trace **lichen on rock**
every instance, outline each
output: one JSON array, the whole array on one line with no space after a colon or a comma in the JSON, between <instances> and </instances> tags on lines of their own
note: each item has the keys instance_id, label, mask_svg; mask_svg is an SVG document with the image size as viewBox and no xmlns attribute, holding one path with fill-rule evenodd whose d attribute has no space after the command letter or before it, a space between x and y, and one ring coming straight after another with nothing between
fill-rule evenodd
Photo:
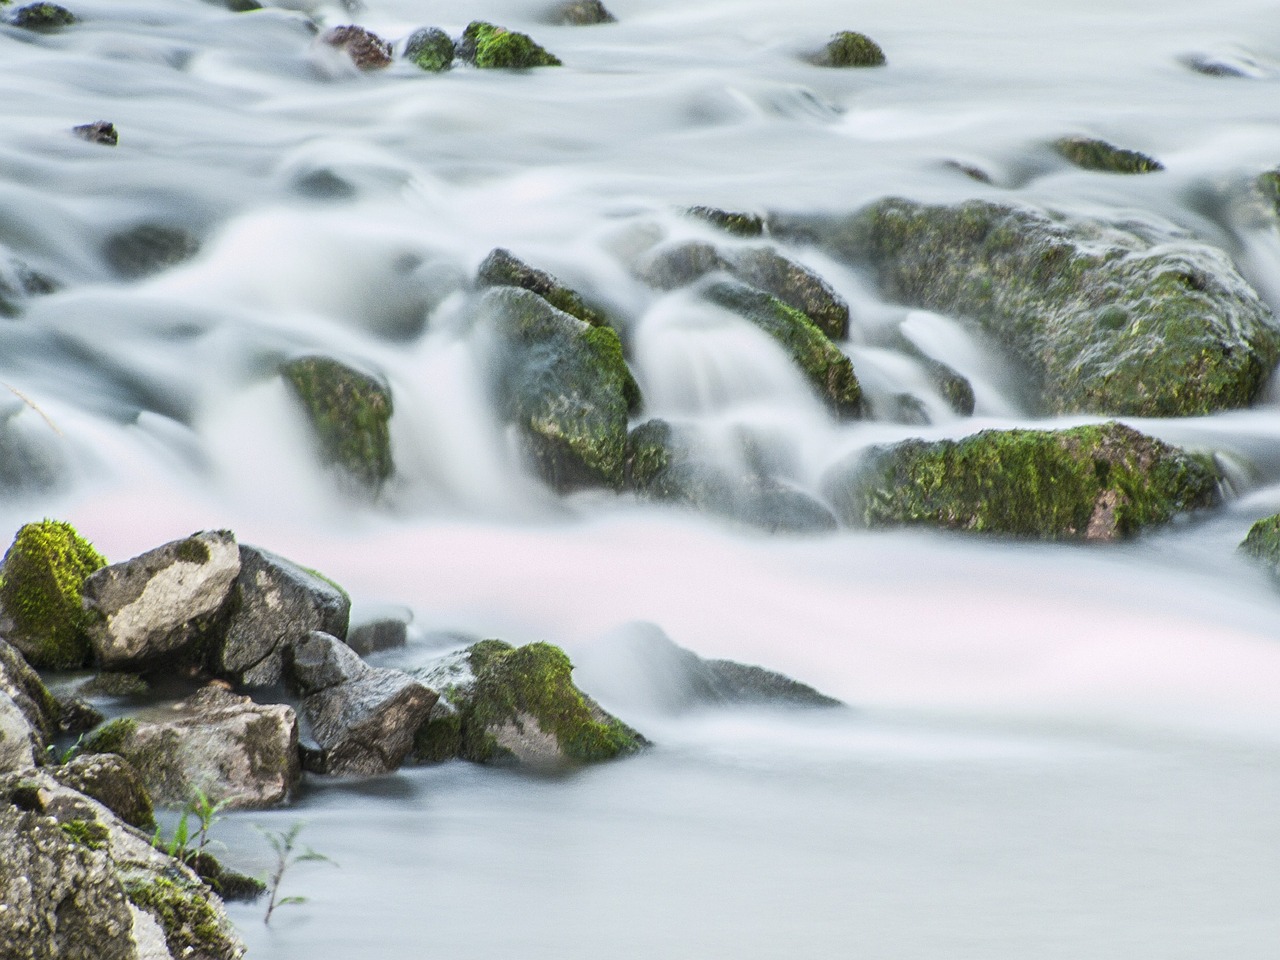
<instances>
[{"instance_id":1,"label":"lichen on rock","mask_svg":"<svg viewBox=\"0 0 1280 960\"><path fill-rule=\"evenodd\" d=\"M534 41L526 34L514 31L483 21L473 21L466 27L456 50L458 58L479 68L522 69L549 66L561 66L561 61Z\"/></svg>"}]
</instances>

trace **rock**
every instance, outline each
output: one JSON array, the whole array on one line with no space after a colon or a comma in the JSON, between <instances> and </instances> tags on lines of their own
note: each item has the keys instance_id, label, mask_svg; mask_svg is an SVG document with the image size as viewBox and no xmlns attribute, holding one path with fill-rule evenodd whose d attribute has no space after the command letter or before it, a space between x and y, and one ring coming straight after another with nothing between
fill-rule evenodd
<instances>
[{"instance_id":1,"label":"rock","mask_svg":"<svg viewBox=\"0 0 1280 960\"><path fill-rule=\"evenodd\" d=\"M240 554L233 535L228 531L206 531L158 547L125 562L102 568L86 578L82 591L85 608L90 614L87 630L97 663L109 670L151 670L170 663L201 664L206 658L208 645L220 629L225 605L240 569Z\"/></svg>"},{"instance_id":2,"label":"rock","mask_svg":"<svg viewBox=\"0 0 1280 960\"><path fill-rule=\"evenodd\" d=\"M616 22L616 18L606 9L600 0L571 0L556 8L553 14L554 22L569 25L592 25Z\"/></svg>"},{"instance_id":3,"label":"rock","mask_svg":"<svg viewBox=\"0 0 1280 960\"><path fill-rule=\"evenodd\" d=\"M1183 511L1214 506L1219 502L1218 475L1210 457L1189 454L1116 422L1059 430L987 430L959 441L909 441L873 450L836 466L824 481L824 489L842 519L851 525L876 527L915 524L1051 540L1065 539L1106 541L1133 536L1147 526L1164 523Z\"/></svg>"},{"instance_id":4,"label":"rock","mask_svg":"<svg viewBox=\"0 0 1280 960\"><path fill-rule=\"evenodd\" d=\"M452 66L455 54L453 41L444 31L437 28L424 28L416 31L409 37L404 50L404 57L410 60L423 70L430 72L443 72Z\"/></svg>"},{"instance_id":5,"label":"rock","mask_svg":"<svg viewBox=\"0 0 1280 960\"><path fill-rule=\"evenodd\" d=\"M105 720L105 715L86 700L76 697L68 697L59 700L59 729L62 734L75 736L88 732Z\"/></svg>"},{"instance_id":6,"label":"rock","mask_svg":"<svg viewBox=\"0 0 1280 960\"><path fill-rule=\"evenodd\" d=\"M1245 406L1255 398L1280 357L1280 331L1270 312L1221 251L1157 228L1118 228L1091 221L1057 219L1030 209L974 200L954 206L932 206L888 198L850 218L833 221L810 218L774 221L774 229L819 238L850 263L874 266L882 293L896 301L943 312L969 322L1003 345L1032 375L1045 407L1054 412L1085 412L1151 416L1188 416Z\"/></svg>"},{"instance_id":7,"label":"rock","mask_svg":"<svg viewBox=\"0 0 1280 960\"><path fill-rule=\"evenodd\" d=\"M62 785L96 800L127 824L148 833L153 832L156 826L151 799L137 772L127 760L116 754L109 753L78 756L63 764L49 770L50 775Z\"/></svg>"},{"instance_id":8,"label":"rock","mask_svg":"<svg viewBox=\"0 0 1280 960\"><path fill-rule=\"evenodd\" d=\"M335 26L321 36L321 41L346 53L358 68L365 71L385 68L393 62L391 44L362 27L354 25Z\"/></svg>"},{"instance_id":9,"label":"rock","mask_svg":"<svg viewBox=\"0 0 1280 960\"><path fill-rule=\"evenodd\" d=\"M0 905L0 943L7 945L6 960L161 960L166 957L200 960L238 960L245 952L218 898L185 864L154 849L148 836L125 824L104 805L58 782L47 772L32 771L0 778Z\"/></svg>"},{"instance_id":10,"label":"rock","mask_svg":"<svg viewBox=\"0 0 1280 960\"><path fill-rule=\"evenodd\" d=\"M1077 166L1092 171L1131 174L1149 173L1164 170L1163 164L1148 155L1135 151L1119 148L1103 140L1079 136L1061 138L1054 142L1055 149L1063 156Z\"/></svg>"},{"instance_id":11,"label":"rock","mask_svg":"<svg viewBox=\"0 0 1280 960\"><path fill-rule=\"evenodd\" d=\"M607 760L638 751L649 743L638 733L609 714L572 684L572 664L561 649L545 643L533 643L516 649L499 640L484 640L457 654L448 656L414 674L424 683L441 692L440 699L415 738L414 756L424 762L438 762L457 757L481 763L514 763L542 768Z\"/></svg>"},{"instance_id":12,"label":"rock","mask_svg":"<svg viewBox=\"0 0 1280 960\"><path fill-rule=\"evenodd\" d=\"M138 697L146 695L150 690L150 684L141 675L134 673L104 671L81 683L75 688L76 694L86 697Z\"/></svg>"},{"instance_id":13,"label":"rock","mask_svg":"<svg viewBox=\"0 0 1280 960\"><path fill-rule=\"evenodd\" d=\"M824 402L840 417L855 418L863 414L862 392L850 361L803 312L762 291L732 281L713 281L704 288L703 294L706 299L750 321L774 338L791 356Z\"/></svg>"},{"instance_id":14,"label":"rock","mask_svg":"<svg viewBox=\"0 0 1280 960\"><path fill-rule=\"evenodd\" d=\"M457 58L480 68L501 68L518 69L561 65L561 61L535 42L527 35L482 21L473 21L466 28L456 50Z\"/></svg>"},{"instance_id":15,"label":"rock","mask_svg":"<svg viewBox=\"0 0 1280 960\"><path fill-rule=\"evenodd\" d=\"M810 533L836 529L836 518L828 509L806 494L765 476L737 476L699 457L700 446L696 436L677 430L664 420L650 420L634 429L629 436L626 469L627 487L643 499L682 505L772 532Z\"/></svg>"},{"instance_id":16,"label":"rock","mask_svg":"<svg viewBox=\"0 0 1280 960\"><path fill-rule=\"evenodd\" d=\"M224 802L228 808L265 808L289 802L299 781L298 730L294 709L283 704L262 705L214 686L206 686L187 699L172 705L154 708L106 723L83 741L86 753L116 753L128 760L139 774L156 804L179 807L189 802L197 789L203 791L211 802Z\"/></svg>"},{"instance_id":17,"label":"rock","mask_svg":"<svg viewBox=\"0 0 1280 960\"><path fill-rule=\"evenodd\" d=\"M882 66L886 64L886 58L880 46L865 34L852 31L842 31L835 34L823 49L810 57L810 62L820 66L840 68Z\"/></svg>"},{"instance_id":18,"label":"rock","mask_svg":"<svg viewBox=\"0 0 1280 960\"><path fill-rule=\"evenodd\" d=\"M338 639L317 631L292 644L291 683L302 695L301 709L322 752L323 771L338 775L374 775L398 770L413 746L414 735L427 718L436 701L436 694L402 671L371 667Z\"/></svg>"},{"instance_id":19,"label":"rock","mask_svg":"<svg viewBox=\"0 0 1280 960\"><path fill-rule=\"evenodd\" d=\"M406 646L408 623L402 619L382 618L361 625L351 629L346 639L347 645L360 656Z\"/></svg>"},{"instance_id":20,"label":"rock","mask_svg":"<svg viewBox=\"0 0 1280 960\"><path fill-rule=\"evenodd\" d=\"M33 269L22 260L0 246L0 317L15 317L21 315L24 301L31 297L45 295L56 291L60 285L52 278ZM17 451L2 451L6 458L13 457ZM2 477L9 471L0 471Z\"/></svg>"},{"instance_id":21,"label":"rock","mask_svg":"<svg viewBox=\"0 0 1280 960\"><path fill-rule=\"evenodd\" d=\"M232 12L241 13L252 12L264 9L264 5L257 0L224 0L224 4L228 10Z\"/></svg>"},{"instance_id":22,"label":"rock","mask_svg":"<svg viewBox=\"0 0 1280 960\"><path fill-rule=\"evenodd\" d=\"M288 646L317 630L342 638L347 635L351 599L343 589L318 573L257 547L242 545L240 549L241 571L233 591L230 616L221 645L215 652L213 661L216 672L240 684L262 687L279 683L283 675L283 660Z\"/></svg>"},{"instance_id":23,"label":"rock","mask_svg":"<svg viewBox=\"0 0 1280 960\"><path fill-rule=\"evenodd\" d=\"M118 132L111 122L101 120L76 126L71 129L79 137L92 143L109 146L116 146L118 142Z\"/></svg>"},{"instance_id":24,"label":"rock","mask_svg":"<svg viewBox=\"0 0 1280 960\"><path fill-rule=\"evenodd\" d=\"M887 415L887 419L899 423L918 426L929 425L932 421L926 406L920 398L910 393L896 393L890 399L890 408Z\"/></svg>"},{"instance_id":25,"label":"rock","mask_svg":"<svg viewBox=\"0 0 1280 960\"><path fill-rule=\"evenodd\" d=\"M25 713L9 694L0 692L0 774L36 767L43 759L45 745Z\"/></svg>"},{"instance_id":26,"label":"rock","mask_svg":"<svg viewBox=\"0 0 1280 960\"><path fill-rule=\"evenodd\" d=\"M923 368L931 383L938 391L954 412L961 416L969 416L973 414L976 401L971 382L952 367L928 355L906 336L900 333L895 339L895 346L918 362Z\"/></svg>"},{"instance_id":27,"label":"rock","mask_svg":"<svg viewBox=\"0 0 1280 960\"><path fill-rule=\"evenodd\" d=\"M686 210L689 216L706 222L722 230L735 236L747 238L763 236L765 230L765 222L759 215L750 213L732 212L708 206L695 206Z\"/></svg>"},{"instance_id":28,"label":"rock","mask_svg":"<svg viewBox=\"0 0 1280 960\"><path fill-rule=\"evenodd\" d=\"M90 657L90 645L86 632L89 616L82 607L81 591L86 577L106 564L105 559L67 523L49 520L26 524L19 530L0 565L0 635L19 650L31 665L38 668L71 669L83 666Z\"/></svg>"},{"instance_id":29,"label":"rock","mask_svg":"<svg viewBox=\"0 0 1280 960\"><path fill-rule=\"evenodd\" d=\"M1239 545L1239 550L1263 565L1276 577L1280 577L1280 513L1257 521L1252 525L1245 538Z\"/></svg>"},{"instance_id":30,"label":"rock","mask_svg":"<svg viewBox=\"0 0 1280 960\"><path fill-rule=\"evenodd\" d=\"M393 412L392 397L388 386L382 381L327 357L309 356L289 361L280 366L281 373L300 401L311 423L325 461L368 489L378 490L394 471L388 423Z\"/></svg>"},{"instance_id":31,"label":"rock","mask_svg":"<svg viewBox=\"0 0 1280 960\"><path fill-rule=\"evenodd\" d=\"M647 284L661 290L675 290L689 285L709 274L730 269L730 264L718 248L711 244L700 241L685 241L648 252L636 267L636 274Z\"/></svg>"},{"instance_id":32,"label":"rock","mask_svg":"<svg viewBox=\"0 0 1280 960\"><path fill-rule=\"evenodd\" d=\"M484 316L497 336L491 381L503 416L518 428L527 454L540 475L554 488L561 491L588 486L622 486L628 412L639 406L639 390L625 362L617 333L606 327L594 327L557 309L532 292L512 287L497 287L485 293L481 306Z\"/></svg>"},{"instance_id":33,"label":"rock","mask_svg":"<svg viewBox=\"0 0 1280 960\"><path fill-rule=\"evenodd\" d=\"M124 279L137 279L192 259L200 250L199 240L183 228L147 223L111 235L103 245L102 252L107 263Z\"/></svg>"},{"instance_id":34,"label":"rock","mask_svg":"<svg viewBox=\"0 0 1280 960\"><path fill-rule=\"evenodd\" d=\"M1237 55L1192 54L1180 59L1183 64L1194 71L1207 76L1235 78L1258 79L1266 76L1267 72L1253 58Z\"/></svg>"},{"instance_id":35,"label":"rock","mask_svg":"<svg viewBox=\"0 0 1280 960\"><path fill-rule=\"evenodd\" d=\"M293 179L292 186L297 193L310 199L325 201L342 201L354 198L358 192L355 186L330 170L321 168L301 174Z\"/></svg>"},{"instance_id":36,"label":"rock","mask_svg":"<svg viewBox=\"0 0 1280 960\"><path fill-rule=\"evenodd\" d=\"M507 286L523 288L537 294L556 308L592 326L609 326L601 315L587 306L578 293L562 284L550 274L529 266L511 254L508 250L497 248L492 251L479 267L477 275L477 285L482 288L498 286Z\"/></svg>"},{"instance_id":37,"label":"rock","mask_svg":"<svg viewBox=\"0 0 1280 960\"><path fill-rule=\"evenodd\" d=\"M52 696L37 673L31 668L18 650L0 639L0 693L9 698L22 714L34 735L34 744L37 750L42 750L55 739L60 731L62 708L58 701Z\"/></svg>"},{"instance_id":38,"label":"rock","mask_svg":"<svg viewBox=\"0 0 1280 960\"><path fill-rule=\"evenodd\" d=\"M40 2L23 6L14 12L11 22L16 26L26 29L41 32L52 32L79 22L79 18L70 11L59 5L47 2Z\"/></svg>"}]
</instances>

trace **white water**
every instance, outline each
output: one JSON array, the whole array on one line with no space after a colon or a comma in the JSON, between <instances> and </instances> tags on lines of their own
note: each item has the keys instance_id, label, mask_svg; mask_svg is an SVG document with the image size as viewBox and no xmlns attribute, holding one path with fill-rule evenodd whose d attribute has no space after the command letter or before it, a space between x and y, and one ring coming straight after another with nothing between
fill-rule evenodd
<instances>
[{"instance_id":1,"label":"white water","mask_svg":"<svg viewBox=\"0 0 1280 960\"><path fill-rule=\"evenodd\" d=\"M44 38L0 27L0 244L64 286L0 325L2 381L21 394L3 402L9 438L59 482L7 493L0 510L5 531L43 515L66 517L116 560L196 529L224 527L339 579L367 611L389 602L413 609L417 636L401 661L425 654L445 631L563 643L611 689L595 641L635 620L655 622L684 647L779 668L855 705L848 715L628 713L658 746L632 761L545 780L451 764L364 783L311 782L297 809L230 818L228 860L265 870L265 846L249 827L309 821L303 838L342 864L298 866L285 890L311 898L262 927L258 907L232 908L256 957L733 957L858 954L885 958L1270 960L1280 939L1277 797L1280 793L1280 593L1234 554L1252 519L1280 510L1280 417L1273 397L1252 411L1136 426L1225 456L1239 490L1223 511L1113 549L1038 546L906 532L776 540L595 493L559 500L524 473L485 396L467 316L467 278L497 245L600 297L625 324L649 412L694 425L713 451L745 431L765 438L784 478L812 490L828 465L868 443L1028 423L1015 376L954 321L881 302L863 277L809 249L790 250L840 290L855 312L848 350L874 395L924 390L920 370L877 337L893 327L973 379L978 416L955 420L926 394L936 427L833 423L768 341L682 294L658 295L632 280L619 254L655 228L669 239L711 236L675 212L687 205L842 212L889 194L941 201L990 196L1103 215L1167 220L1225 248L1273 307L1280 307L1280 240L1238 186L1280 160L1280 37L1269 2L967 3L613 0L619 24L591 29L546 26L535 3L374 0L354 19L396 41L423 24L457 32L476 16L528 31L566 61L561 70L425 75L406 63L367 77L313 43L303 13L277 9L241 16L192 0L76 0L83 24ZM301 419L270 370L279 356L320 349L385 374L394 391L397 478L380 507L353 506L315 464ZM109 232L146 218L187 225L205 238L198 259L142 282L116 282L96 252ZM1095 134L1160 157L1167 171L1138 179L1083 173L1058 160L1045 143L1065 133ZM885 47L891 66L879 71L819 71L798 59L837 28L863 29ZM291 184L323 169L357 188L349 202L308 201ZM1189 54L1249 60L1255 79L1207 78L1180 62ZM114 151L71 138L70 126L110 118L122 133ZM978 164L995 182L983 187L946 163ZM353 17L323 3L309 9L332 25Z\"/></svg>"}]
</instances>

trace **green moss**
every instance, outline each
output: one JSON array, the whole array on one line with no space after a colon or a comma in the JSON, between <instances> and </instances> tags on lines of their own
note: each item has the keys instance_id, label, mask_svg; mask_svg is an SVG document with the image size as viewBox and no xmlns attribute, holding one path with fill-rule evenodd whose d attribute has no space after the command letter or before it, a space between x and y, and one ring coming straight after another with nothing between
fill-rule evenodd
<instances>
[{"instance_id":1,"label":"green moss","mask_svg":"<svg viewBox=\"0 0 1280 960\"><path fill-rule=\"evenodd\" d=\"M660 475L670 468L672 461L671 445L673 436L670 424L663 420L656 419L645 422L633 429L628 436L626 461L626 481L628 489L647 490Z\"/></svg>"},{"instance_id":2,"label":"green moss","mask_svg":"<svg viewBox=\"0 0 1280 960\"><path fill-rule=\"evenodd\" d=\"M703 291L709 300L749 320L767 333L786 349L822 398L834 412L843 417L858 417L863 411L862 392L850 361L804 313L768 294L741 284L729 282L714 282Z\"/></svg>"},{"instance_id":3,"label":"green moss","mask_svg":"<svg viewBox=\"0 0 1280 960\"><path fill-rule=\"evenodd\" d=\"M695 206L688 209L687 213L694 218L704 221L732 235L742 237L758 237L764 234L764 220L756 214L731 212L707 206Z\"/></svg>"},{"instance_id":4,"label":"green moss","mask_svg":"<svg viewBox=\"0 0 1280 960\"><path fill-rule=\"evenodd\" d=\"M1163 164L1151 157L1140 152L1119 148L1103 140L1078 136L1061 138L1054 142L1055 149L1073 164L1090 171L1130 174L1149 173L1164 170Z\"/></svg>"},{"instance_id":5,"label":"green moss","mask_svg":"<svg viewBox=\"0 0 1280 960\"><path fill-rule=\"evenodd\" d=\"M105 847L110 835L109 830L100 823L95 820L72 819L72 820L60 822L59 826L74 842L91 850L99 850Z\"/></svg>"},{"instance_id":6,"label":"green moss","mask_svg":"<svg viewBox=\"0 0 1280 960\"><path fill-rule=\"evenodd\" d=\"M404 49L404 56L422 69L429 72L443 72L452 66L454 58L454 43L445 32L437 28L427 28L413 32Z\"/></svg>"},{"instance_id":7,"label":"green moss","mask_svg":"<svg viewBox=\"0 0 1280 960\"><path fill-rule=\"evenodd\" d=\"M536 67L561 65L561 61L536 43L527 35L482 21L474 21L465 28L459 50L459 56L480 68L522 69Z\"/></svg>"},{"instance_id":8,"label":"green moss","mask_svg":"<svg viewBox=\"0 0 1280 960\"><path fill-rule=\"evenodd\" d=\"M391 393L384 384L331 358L315 356L293 360L282 365L281 372L303 405L313 426L323 454L328 461L367 486L377 488L391 476L393 469L388 423L393 411Z\"/></svg>"},{"instance_id":9,"label":"green moss","mask_svg":"<svg viewBox=\"0 0 1280 960\"><path fill-rule=\"evenodd\" d=\"M83 666L89 658L90 648L85 631L88 616L82 607L81 590L86 577L106 564L105 559L67 523L47 519L22 526L0 565L0 604L13 625L11 640L33 666L41 668L71 669Z\"/></svg>"},{"instance_id":10,"label":"green moss","mask_svg":"<svg viewBox=\"0 0 1280 960\"><path fill-rule=\"evenodd\" d=\"M818 65L839 68L884 66L887 62L883 51L877 43L864 34L852 31L842 31L835 34L824 48L812 61Z\"/></svg>"},{"instance_id":11,"label":"green moss","mask_svg":"<svg viewBox=\"0 0 1280 960\"><path fill-rule=\"evenodd\" d=\"M156 876L125 878L123 885L126 896L136 906L152 914L163 930L169 950L176 957L195 955L220 959L238 956L238 948L233 936L211 904L207 890L202 884Z\"/></svg>"},{"instance_id":12,"label":"green moss","mask_svg":"<svg viewBox=\"0 0 1280 960\"><path fill-rule=\"evenodd\" d=\"M868 526L915 524L1046 539L1111 539L1131 536L1146 526L1165 522L1181 511L1212 506L1219 502L1218 476L1210 458L1191 455L1115 422L1057 431L1019 430L982 432L959 441L924 442L917 439L874 451L850 469L838 468L826 491L847 523Z\"/></svg>"},{"instance_id":13,"label":"green moss","mask_svg":"<svg viewBox=\"0 0 1280 960\"><path fill-rule=\"evenodd\" d=\"M1268 565L1274 573L1280 573L1280 513L1257 521L1253 524L1238 548L1245 554Z\"/></svg>"},{"instance_id":14,"label":"green moss","mask_svg":"<svg viewBox=\"0 0 1280 960\"><path fill-rule=\"evenodd\" d=\"M119 753L137 730L137 721L128 717L119 717L104 724L84 738L83 753Z\"/></svg>"},{"instance_id":15,"label":"green moss","mask_svg":"<svg viewBox=\"0 0 1280 960\"><path fill-rule=\"evenodd\" d=\"M12 21L16 26L31 30L45 32L54 31L79 22L79 18L62 6L52 3L42 2L28 5L16 10Z\"/></svg>"},{"instance_id":16,"label":"green moss","mask_svg":"<svg viewBox=\"0 0 1280 960\"><path fill-rule=\"evenodd\" d=\"M175 555L178 560L195 564L204 564L209 562L210 556L208 545L198 537L194 536L178 542L175 546Z\"/></svg>"}]
</instances>

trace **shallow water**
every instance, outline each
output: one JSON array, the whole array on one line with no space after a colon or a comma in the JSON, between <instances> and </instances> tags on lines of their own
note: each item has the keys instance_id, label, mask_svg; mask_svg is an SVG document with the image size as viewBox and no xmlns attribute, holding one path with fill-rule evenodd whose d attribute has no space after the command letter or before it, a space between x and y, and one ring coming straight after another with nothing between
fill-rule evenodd
<instances>
[{"instance_id":1,"label":"shallow water","mask_svg":"<svg viewBox=\"0 0 1280 960\"><path fill-rule=\"evenodd\" d=\"M299 865L285 891L309 897L262 927L260 907L232 907L255 957L581 956L768 957L849 952L896 958L1269 958L1280 939L1276 798L1280 793L1280 593L1234 553L1251 521L1280 509L1280 392L1243 413L1133 424L1171 441L1220 453L1236 488L1224 509L1112 549L1042 546L912 532L773 538L596 493L557 499L525 472L485 393L467 286L477 264L498 245L596 295L622 320L649 412L689 424L728 459L743 432L762 439L785 481L812 491L830 464L871 443L1034 423L1015 371L953 320L883 302L866 277L811 248L789 249L847 298L855 315L847 349L873 398L917 390L936 424L834 423L777 350L754 331L681 293L656 294L631 277L621 252L645 236L710 237L680 207L843 213L888 194L943 201L985 197L1178 227L1226 249L1272 307L1280 306L1280 238L1245 186L1279 159L1280 32L1267 2L1078 4L1054 11L1010 2L733 3L614 0L617 25L551 27L533 4L373 1L353 19L395 41L427 22L456 34L475 16L529 31L566 62L561 70L425 75L406 63L366 76L314 42L309 16L337 25L354 18L332 3L235 15L197 0L79 1L80 26L44 37L0 26L0 246L62 286L1 325L0 528L47 515L68 518L115 560L200 528L223 527L338 579L367 613L394 604L414 612L414 643L385 662L412 663L457 634L561 642L581 664L580 680L657 742L643 757L550 779L448 764L363 783L309 782L295 810L234 815L222 826L231 862L265 871L266 845L250 828L307 821L303 839L340 863ZM674 714L635 701L600 640L650 621L687 648L778 668L854 705L844 714ZM318 349L383 374L394 389L396 478L379 505L353 503L316 464L303 421L272 371L279 358ZM203 238L198 258L142 281L116 280L97 251L109 233L145 219L185 226ZM1070 168L1046 143L1079 132L1159 156L1166 172L1115 178ZM956 419L882 334L900 324L907 337L973 379L978 413ZM864 29L887 50L885 70L821 71L799 59L839 28ZM117 123L121 144L109 150L70 137L70 126L99 118ZM353 196L318 200L296 186L321 170L343 178ZM1240 64L1250 78L1208 77L1185 66L1196 54ZM979 166L994 182L977 184L949 162Z\"/></svg>"}]
</instances>

